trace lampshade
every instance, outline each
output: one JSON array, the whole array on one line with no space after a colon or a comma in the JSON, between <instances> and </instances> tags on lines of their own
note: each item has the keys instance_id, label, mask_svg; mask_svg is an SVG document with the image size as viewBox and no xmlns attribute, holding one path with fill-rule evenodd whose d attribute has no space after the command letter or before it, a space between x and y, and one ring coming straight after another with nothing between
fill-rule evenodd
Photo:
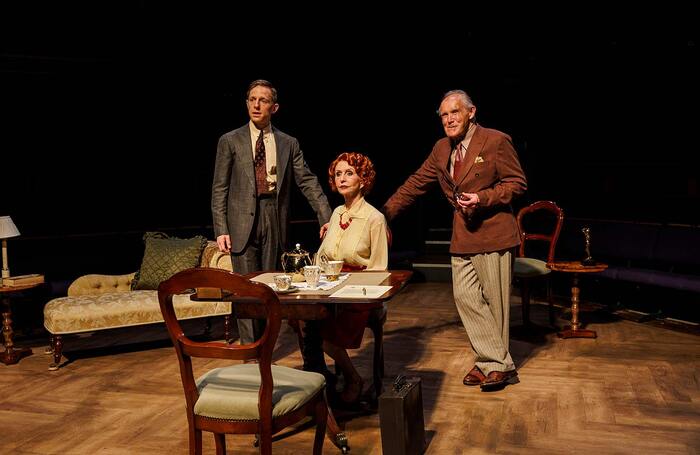
<instances>
[{"instance_id":1,"label":"lampshade","mask_svg":"<svg viewBox=\"0 0 700 455\"><path fill-rule=\"evenodd\" d=\"M15 225L12 220L10 216L0 216L0 239L15 237L20 235L20 233Z\"/></svg>"}]
</instances>

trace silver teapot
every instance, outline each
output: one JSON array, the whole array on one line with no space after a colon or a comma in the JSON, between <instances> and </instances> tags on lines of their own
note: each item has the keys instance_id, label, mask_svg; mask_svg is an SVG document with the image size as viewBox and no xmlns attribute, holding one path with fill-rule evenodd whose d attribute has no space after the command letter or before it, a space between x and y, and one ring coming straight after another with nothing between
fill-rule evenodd
<instances>
[{"instance_id":1,"label":"silver teapot","mask_svg":"<svg viewBox=\"0 0 700 455\"><path fill-rule=\"evenodd\" d=\"M284 273L298 273L303 274L303 267L310 265L312 265L312 261L308 252L302 249L299 243L297 243L292 251L288 252L284 252L281 256L281 262Z\"/></svg>"}]
</instances>

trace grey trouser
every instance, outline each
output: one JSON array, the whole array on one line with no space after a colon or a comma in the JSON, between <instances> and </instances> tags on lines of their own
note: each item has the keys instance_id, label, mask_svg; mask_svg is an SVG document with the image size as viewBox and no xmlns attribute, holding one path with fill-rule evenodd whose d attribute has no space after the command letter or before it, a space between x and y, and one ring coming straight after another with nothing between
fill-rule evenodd
<instances>
[{"instance_id":1,"label":"grey trouser","mask_svg":"<svg viewBox=\"0 0 700 455\"><path fill-rule=\"evenodd\" d=\"M456 306L476 356L475 364L487 375L492 371L508 371L516 368L509 352L509 321L511 280L514 257L510 249L496 252L452 257L453 291Z\"/></svg>"},{"instance_id":2,"label":"grey trouser","mask_svg":"<svg viewBox=\"0 0 700 455\"><path fill-rule=\"evenodd\" d=\"M272 197L258 200L257 217L247 246L240 254L231 254L233 268L234 272L244 275L256 271L272 271L280 269L280 247L276 203L276 198ZM241 344L251 343L261 337L265 327L264 320L237 319L238 330Z\"/></svg>"}]
</instances>

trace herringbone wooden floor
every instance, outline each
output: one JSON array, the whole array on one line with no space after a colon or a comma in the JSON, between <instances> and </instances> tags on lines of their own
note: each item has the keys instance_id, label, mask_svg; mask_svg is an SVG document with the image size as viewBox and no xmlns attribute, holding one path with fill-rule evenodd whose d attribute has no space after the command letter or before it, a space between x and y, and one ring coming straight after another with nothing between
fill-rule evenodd
<instances>
[{"instance_id":1,"label":"herringbone wooden floor","mask_svg":"<svg viewBox=\"0 0 700 455\"><path fill-rule=\"evenodd\" d=\"M531 453L564 454L579 453L684 454L700 452L700 394L699 389L700 337L616 319L601 314L585 312L581 316L600 336L596 339L559 340L551 330L522 330L517 298L512 309L512 351L520 372L520 383L493 394L462 386L461 379L474 362L453 303L449 283L413 284L391 302L385 341L387 385L397 373L412 373L422 377L428 454L495 453ZM0 365L0 446L6 454L187 454L186 417L176 358L171 347L159 342L68 354L72 361L56 372L47 371L49 360L37 345L34 355L13 366ZM379 420L375 414L347 420L346 429L353 454L381 454ZM67 350L164 336L163 331L136 330L98 333L86 339L66 339ZM310 453L314 431L310 428L273 443L273 451L282 454ZM285 325L276 354L277 363L298 368L301 363L294 335ZM370 383L372 338L368 331L362 348L352 353L363 377ZM250 436L227 437L229 453L255 454ZM546 321L546 306L534 305L532 319L537 323ZM214 453L212 436L204 434L204 453ZM219 361L197 363L199 369L221 366ZM340 452L327 441L323 453L335 454Z\"/></svg>"}]
</instances>

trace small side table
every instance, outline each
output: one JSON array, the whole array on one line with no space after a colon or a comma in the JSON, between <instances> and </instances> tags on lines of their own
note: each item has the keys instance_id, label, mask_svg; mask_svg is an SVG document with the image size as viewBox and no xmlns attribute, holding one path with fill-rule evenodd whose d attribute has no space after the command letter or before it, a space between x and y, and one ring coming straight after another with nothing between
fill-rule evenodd
<instances>
[{"instance_id":1,"label":"small side table","mask_svg":"<svg viewBox=\"0 0 700 455\"><path fill-rule=\"evenodd\" d=\"M32 354L31 348L15 348L12 338L13 337L12 322L12 315L10 297L11 294L35 288L44 284L42 283L35 283L35 284L12 286L0 286L0 296L2 300L2 330L4 339L5 351L0 354L0 361L8 365L15 364L23 358Z\"/></svg>"},{"instance_id":2,"label":"small side table","mask_svg":"<svg viewBox=\"0 0 700 455\"><path fill-rule=\"evenodd\" d=\"M573 274L573 281L571 290L572 294L571 299L571 326L567 326L564 330L557 333L560 338L595 338L598 336L594 330L580 329L579 314L579 296L580 292L579 283L579 273L594 273L601 272L608 268L608 265L599 262L594 265L585 266L579 261L558 261L545 264L548 268L554 271Z\"/></svg>"}]
</instances>

